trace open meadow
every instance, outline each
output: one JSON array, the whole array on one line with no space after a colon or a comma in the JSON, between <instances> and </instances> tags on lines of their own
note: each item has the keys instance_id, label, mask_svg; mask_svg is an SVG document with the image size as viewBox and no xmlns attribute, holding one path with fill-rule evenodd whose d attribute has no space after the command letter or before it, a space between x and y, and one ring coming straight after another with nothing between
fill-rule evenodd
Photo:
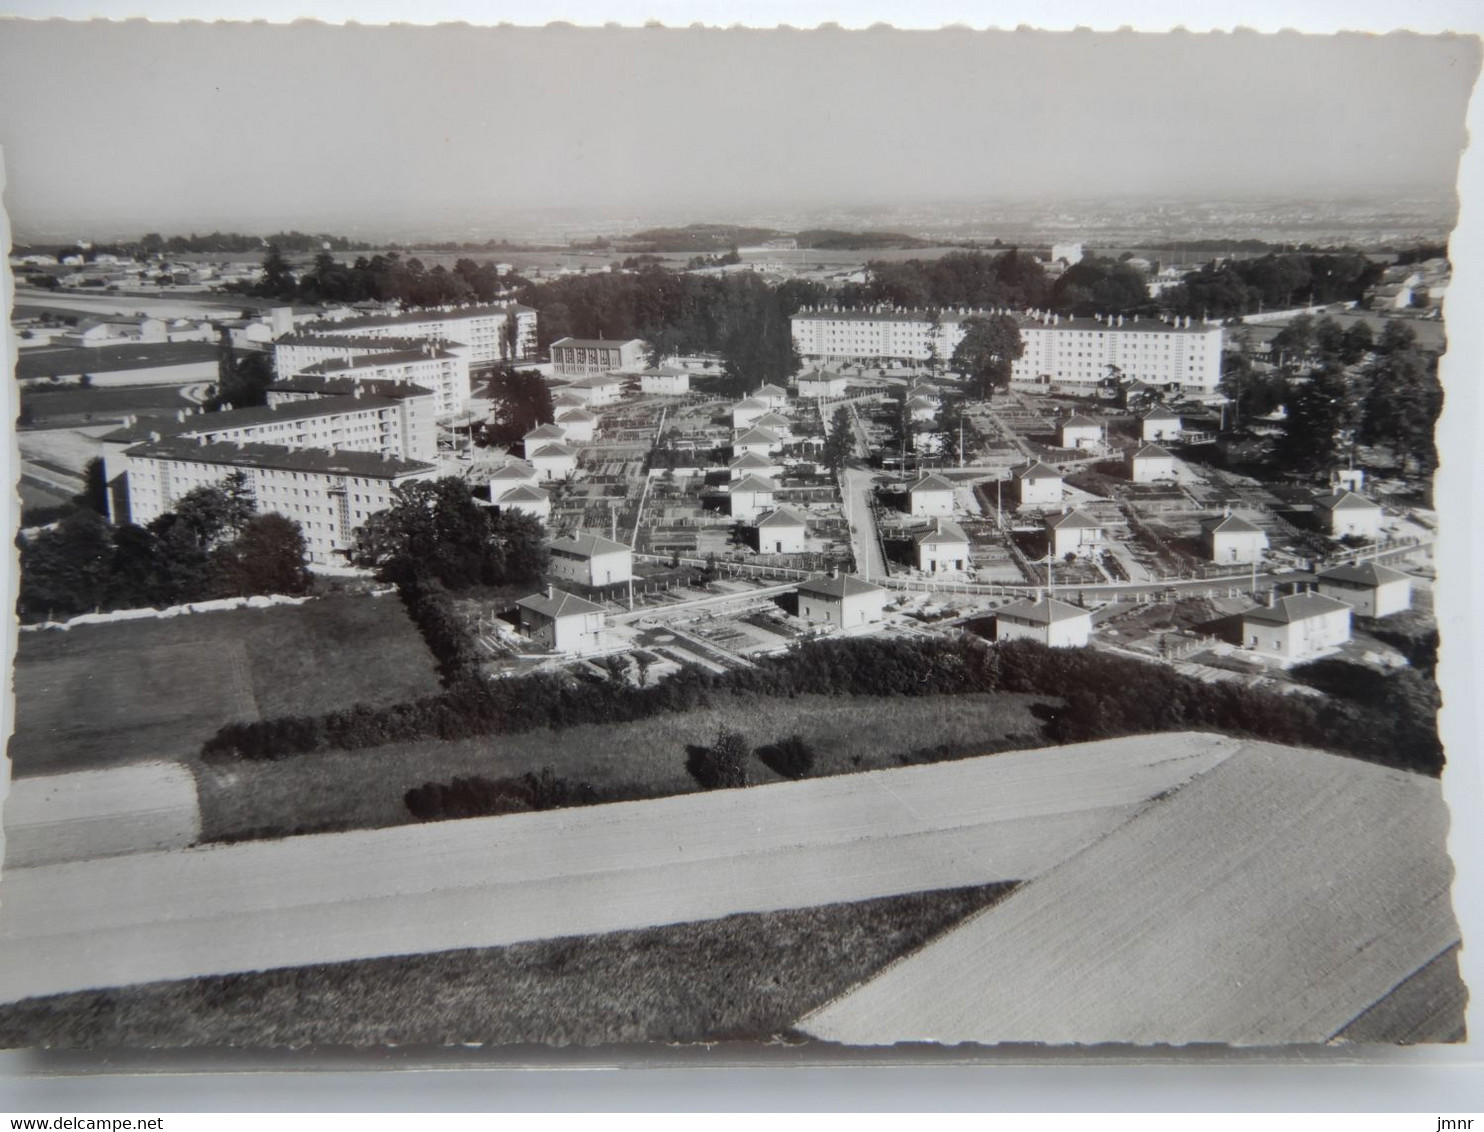
<instances>
[{"instance_id":1,"label":"open meadow","mask_svg":"<svg viewBox=\"0 0 1484 1132\"><path fill-rule=\"evenodd\" d=\"M627 723L576 726L456 741L429 741L354 751L299 755L279 762L208 762L197 765L204 841L384 827L415 821L402 800L408 789L471 774L500 779L550 767L560 778L589 785L605 800L650 798L695 792L701 788L687 770L687 747L712 744L720 729L739 731L757 748L797 734L816 749L812 778L1042 745L1041 723L1031 708L1048 698L1022 694L973 694L969 695L882 698L803 695L792 698L719 697L710 707ZM755 756L749 760L749 779L761 783L781 780Z\"/></svg>"},{"instance_id":2,"label":"open meadow","mask_svg":"<svg viewBox=\"0 0 1484 1132\"><path fill-rule=\"evenodd\" d=\"M432 658L398 598L342 595L291 606L225 611L22 633L15 665L16 722L9 748L13 774L19 777L154 761L182 761L194 757L202 742L226 722L322 712L357 703L385 704L439 691Z\"/></svg>"}]
</instances>

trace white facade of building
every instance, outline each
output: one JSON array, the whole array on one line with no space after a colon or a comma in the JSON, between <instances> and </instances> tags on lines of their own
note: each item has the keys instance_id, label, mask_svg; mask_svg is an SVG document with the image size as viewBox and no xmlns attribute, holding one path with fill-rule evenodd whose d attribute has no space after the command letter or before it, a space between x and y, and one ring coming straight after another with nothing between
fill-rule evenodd
<instances>
[{"instance_id":1,"label":"white facade of building","mask_svg":"<svg viewBox=\"0 0 1484 1132\"><path fill-rule=\"evenodd\" d=\"M261 444L205 443L184 438L170 438L141 444L126 450L130 521L143 526L172 508L183 495L197 487L218 485L235 471L246 476L260 514L275 512L300 524L311 562L319 564L344 563L356 529L371 516L392 506L394 488L413 481L437 478L434 465L363 452L298 449Z\"/></svg>"},{"instance_id":2,"label":"white facade of building","mask_svg":"<svg viewBox=\"0 0 1484 1132\"><path fill-rule=\"evenodd\" d=\"M438 397L436 410L439 419L447 419L467 410L471 394L468 349L445 344L402 342L389 339L343 339L294 335L274 342L275 372L280 379L303 376L333 378L344 377L415 384L434 391Z\"/></svg>"},{"instance_id":3,"label":"white facade of building","mask_svg":"<svg viewBox=\"0 0 1484 1132\"><path fill-rule=\"evenodd\" d=\"M800 398L817 399L831 399L844 396L848 390L849 382L845 375L831 370L813 369L800 374L796 379L796 387Z\"/></svg>"},{"instance_id":4,"label":"white facade of building","mask_svg":"<svg viewBox=\"0 0 1484 1132\"><path fill-rule=\"evenodd\" d=\"M1334 538L1351 537L1376 541L1380 536L1384 512L1379 504L1352 491L1342 490L1317 497L1314 502L1315 512L1322 530Z\"/></svg>"},{"instance_id":5,"label":"white facade of building","mask_svg":"<svg viewBox=\"0 0 1484 1132\"><path fill-rule=\"evenodd\" d=\"M1176 461L1174 455L1158 445L1150 444L1144 446L1129 457L1129 473L1131 481L1135 483L1152 483L1173 481L1176 477Z\"/></svg>"},{"instance_id":6,"label":"white facade of building","mask_svg":"<svg viewBox=\"0 0 1484 1132\"><path fill-rule=\"evenodd\" d=\"M514 511L531 516L544 524L549 520L551 508L549 493L531 484L519 484L504 489L496 496L492 491L492 505L503 511Z\"/></svg>"},{"instance_id":7,"label":"white facade of building","mask_svg":"<svg viewBox=\"0 0 1484 1132\"><path fill-rule=\"evenodd\" d=\"M640 392L646 395L673 396L683 396L690 392L690 373L685 370L662 366L640 371Z\"/></svg>"},{"instance_id":8,"label":"white facade of building","mask_svg":"<svg viewBox=\"0 0 1484 1132\"><path fill-rule=\"evenodd\" d=\"M559 480L576 473L577 461L575 453L561 443L551 443L540 448L528 457L528 462L536 470L538 481Z\"/></svg>"},{"instance_id":9,"label":"white facade of building","mask_svg":"<svg viewBox=\"0 0 1484 1132\"><path fill-rule=\"evenodd\" d=\"M1141 418L1141 438L1145 443L1162 442L1172 442L1180 440L1183 432L1183 423L1179 415L1164 409L1154 409Z\"/></svg>"},{"instance_id":10,"label":"white facade of building","mask_svg":"<svg viewBox=\"0 0 1484 1132\"><path fill-rule=\"evenodd\" d=\"M1271 605L1258 607L1244 613L1241 618L1243 644L1258 654L1285 664L1297 663L1317 656L1350 640L1352 607L1344 602L1318 594L1306 593L1275 599Z\"/></svg>"},{"instance_id":11,"label":"white facade of building","mask_svg":"<svg viewBox=\"0 0 1484 1132\"><path fill-rule=\"evenodd\" d=\"M555 424L564 430L566 441L576 443L590 443L595 436L598 417L589 410L574 407L557 411L555 415Z\"/></svg>"},{"instance_id":12,"label":"white facade of building","mask_svg":"<svg viewBox=\"0 0 1484 1132\"><path fill-rule=\"evenodd\" d=\"M549 346L553 376L578 378L602 375L613 371L626 370L637 371L644 367L646 359L646 346L642 340L577 339L568 337L554 342Z\"/></svg>"},{"instance_id":13,"label":"white facade of building","mask_svg":"<svg viewBox=\"0 0 1484 1132\"><path fill-rule=\"evenodd\" d=\"M549 586L545 593L532 595L517 602L521 628L532 641L552 651L574 656L589 655L603 650L607 613L601 606Z\"/></svg>"},{"instance_id":14,"label":"white facade of building","mask_svg":"<svg viewBox=\"0 0 1484 1132\"><path fill-rule=\"evenodd\" d=\"M1021 319L1022 356L1011 365L1013 385L1050 385L1091 388L1110 375L1165 386L1176 383L1194 393L1214 393L1220 380L1223 337L1222 327L1184 320L1175 322L1117 317L1072 319L1051 315Z\"/></svg>"},{"instance_id":15,"label":"white facade of building","mask_svg":"<svg viewBox=\"0 0 1484 1132\"><path fill-rule=\"evenodd\" d=\"M878 622L883 619L887 593L883 588L851 575L842 575L835 577L823 576L802 582L797 589L799 616L808 621L828 624L841 628L850 628Z\"/></svg>"},{"instance_id":16,"label":"white facade of building","mask_svg":"<svg viewBox=\"0 0 1484 1132\"><path fill-rule=\"evenodd\" d=\"M1035 506L1060 505L1063 493L1063 477L1059 471L1037 461L1026 466L1014 469L1015 498L1020 506Z\"/></svg>"},{"instance_id":17,"label":"white facade of building","mask_svg":"<svg viewBox=\"0 0 1484 1132\"><path fill-rule=\"evenodd\" d=\"M950 482L933 473L921 477L908 488L909 512L913 517L950 517L954 510L955 489Z\"/></svg>"},{"instance_id":18,"label":"white facade of building","mask_svg":"<svg viewBox=\"0 0 1484 1132\"><path fill-rule=\"evenodd\" d=\"M538 315L534 309L517 304L477 306L355 317L336 322L311 322L300 328L304 334L319 336L354 336L364 338L406 338L466 347L468 360L476 365L534 358L537 352Z\"/></svg>"},{"instance_id":19,"label":"white facade of building","mask_svg":"<svg viewBox=\"0 0 1484 1132\"><path fill-rule=\"evenodd\" d=\"M1058 558L1063 558L1068 554L1082 554L1090 551L1091 547L1103 539L1103 531L1099 521L1079 510L1073 509L1059 515L1050 517L1046 521L1049 553Z\"/></svg>"},{"instance_id":20,"label":"white facade of building","mask_svg":"<svg viewBox=\"0 0 1484 1132\"><path fill-rule=\"evenodd\" d=\"M1077 414L1062 422L1058 430L1058 446L1065 449L1081 450L1086 449L1095 449L1103 443L1104 427L1101 422L1084 415Z\"/></svg>"},{"instance_id":21,"label":"white facade of building","mask_svg":"<svg viewBox=\"0 0 1484 1132\"><path fill-rule=\"evenodd\" d=\"M574 536L555 539L550 544L550 562L549 571L553 577L595 587L617 584L629 581L633 578L633 557L631 549L627 545L594 533L580 533Z\"/></svg>"},{"instance_id":22,"label":"white facade of building","mask_svg":"<svg viewBox=\"0 0 1484 1132\"><path fill-rule=\"evenodd\" d=\"M1260 561L1270 542L1263 529L1239 516L1227 516L1207 520L1202 523L1201 544L1211 562L1221 564L1249 564Z\"/></svg>"},{"instance_id":23,"label":"white facade of building","mask_svg":"<svg viewBox=\"0 0 1484 1132\"><path fill-rule=\"evenodd\" d=\"M807 525L804 517L788 508L778 508L759 517L756 522L757 548L761 554L794 554L806 552L808 548Z\"/></svg>"},{"instance_id":24,"label":"white facade of building","mask_svg":"<svg viewBox=\"0 0 1484 1132\"><path fill-rule=\"evenodd\" d=\"M971 568L970 541L966 533L955 523L939 518L932 527L915 535L913 539L917 569L930 574L967 571Z\"/></svg>"},{"instance_id":25,"label":"white facade of building","mask_svg":"<svg viewBox=\"0 0 1484 1132\"><path fill-rule=\"evenodd\" d=\"M1350 605L1361 616L1380 618L1405 611L1411 607L1411 579L1400 571L1373 563L1334 567L1319 574L1317 580L1318 594Z\"/></svg>"},{"instance_id":26,"label":"white facade of building","mask_svg":"<svg viewBox=\"0 0 1484 1132\"><path fill-rule=\"evenodd\" d=\"M996 636L998 641L1031 640L1050 647L1079 647L1087 645L1091 635L1091 616L1089 611L1048 596L1037 601L1023 600L1013 602L996 610Z\"/></svg>"},{"instance_id":27,"label":"white facade of building","mask_svg":"<svg viewBox=\"0 0 1484 1132\"><path fill-rule=\"evenodd\" d=\"M775 502L776 485L770 480L754 475L749 475L731 483L728 493L729 513L732 517L749 522L754 520L761 514L774 508Z\"/></svg>"}]
</instances>

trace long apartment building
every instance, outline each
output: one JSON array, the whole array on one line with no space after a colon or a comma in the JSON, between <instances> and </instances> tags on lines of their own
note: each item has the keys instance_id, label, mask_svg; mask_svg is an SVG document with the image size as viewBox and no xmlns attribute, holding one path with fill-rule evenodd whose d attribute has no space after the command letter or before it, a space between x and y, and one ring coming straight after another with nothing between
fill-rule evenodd
<instances>
[{"instance_id":1,"label":"long apartment building","mask_svg":"<svg viewBox=\"0 0 1484 1132\"><path fill-rule=\"evenodd\" d=\"M1012 382L1028 385L1092 387L1109 377L1160 385L1177 385L1183 390L1199 394L1214 392L1220 380L1223 343L1223 327L1187 318L1169 320L1119 316L1068 318L1046 314L1021 318L1020 327L1024 353L1012 366Z\"/></svg>"},{"instance_id":2,"label":"long apartment building","mask_svg":"<svg viewBox=\"0 0 1484 1132\"><path fill-rule=\"evenodd\" d=\"M129 474L128 451L137 444L173 440L212 445L272 445L295 449L349 450L420 462L435 462L437 453L433 405L436 394L417 385L368 393L354 388L348 393L272 400L267 407L130 420L121 428L101 437L110 514L115 521L140 523L134 480Z\"/></svg>"},{"instance_id":3,"label":"long apartment building","mask_svg":"<svg viewBox=\"0 0 1484 1132\"><path fill-rule=\"evenodd\" d=\"M418 310L391 314L362 316L336 321L321 320L301 326L299 333L310 336L352 336L362 338L418 339L468 347L470 362L475 365L530 359L536 356L538 315L534 309L520 304L494 304L437 310Z\"/></svg>"},{"instance_id":4,"label":"long apartment building","mask_svg":"<svg viewBox=\"0 0 1484 1132\"><path fill-rule=\"evenodd\" d=\"M448 419L466 410L471 396L470 353L465 347L411 339L292 335L274 341L275 372L279 381L301 377L350 378L366 382L411 383L436 392L435 413L438 419Z\"/></svg>"},{"instance_id":5,"label":"long apartment building","mask_svg":"<svg viewBox=\"0 0 1484 1132\"><path fill-rule=\"evenodd\" d=\"M1220 380L1223 328L1186 318L1169 320L1117 317L1067 318L1052 314L1032 312L1016 316L1024 346L1023 356L1012 365L1012 382L1023 385L1093 387L1108 376L1180 387L1196 393L1213 392ZM801 357L810 362L845 363L882 359L901 364L922 364L935 357L946 366L963 337L966 320L1002 312L979 310L909 310L886 308L841 309L811 307L792 316L792 338Z\"/></svg>"},{"instance_id":6,"label":"long apartment building","mask_svg":"<svg viewBox=\"0 0 1484 1132\"><path fill-rule=\"evenodd\" d=\"M259 513L275 512L300 524L311 563L344 564L357 527L372 515L391 507L395 488L414 481L437 478L434 464L370 452L305 448L255 443L220 443L184 436L172 436L135 445L125 452L132 522L143 524L172 509L181 497L195 488L219 484L235 471L245 474Z\"/></svg>"}]
</instances>

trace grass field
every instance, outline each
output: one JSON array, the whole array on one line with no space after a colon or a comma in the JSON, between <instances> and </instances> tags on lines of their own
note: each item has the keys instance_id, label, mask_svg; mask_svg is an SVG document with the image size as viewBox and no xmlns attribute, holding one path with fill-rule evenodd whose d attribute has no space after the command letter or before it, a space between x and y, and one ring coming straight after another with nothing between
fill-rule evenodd
<instances>
[{"instance_id":1,"label":"grass field","mask_svg":"<svg viewBox=\"0 0 1484 1132\"><path fill-rule=\"evenodd\" d=\"M396 597L335 596L301 605L189 615L166 620L144 620L22 634L15 667L16 727L9 749L17 776L99 768L143 761L191 759L208 736L227 721L320 712L357 703L390 703L438 691L433 661Z\"/></svg>"},{"instance_id":2,"label":"grass field","mask_svg":"<svg viewBox=\"0 0 1484 1132\"><path fill-rule=\"evenodd\" d=\"M718 920L493 948L352 962L59 995L0 1006L0 1047L98 1048L432 1044L460 1042L578 1044L648 1041L688 1042L767 1038L788 1033L794 1021L1009 892L1013 885L997 884L779 912L735 915Z\"/></svg>"},{"instance_id":3,"label":"grass field","mask_svg":"<svg viewBox=\"0 0 1484 1132\"><path fill-rule=\"evenodd\" d=\"M802 696L790 699L729 698L707 708L625 724L594 725L450 742L432 741L360 751L307 755L276 762L198 765L203 840L221 840L391 826L413 821L402 800L407 790L428 781L447 781L459 775L512 776L549 766L563 778L592 785L604 799L649 798L694 792L701 788L686 770L687 745L709 745L721 727L742 732L755 748L797 733L818 749L813 777L1042 745L1041 726L1030 707L1047 698L1015 694L901 698ZM753 782L781 781L754 756L748 770Z\"/></svg>"},{"instance_id":4,"label":"grass field","mask_svg":"<svg viewBox=\"0 0 1484 1132\"><path fill-rule=\"evenodd\" d=\"M19 379L48 378L53 375L61 376L184 364L216 360L218 347L213 343L138 343L101 347L46 346L24 351L18 357L15 376Z\"/></svg>"}]
</instances>

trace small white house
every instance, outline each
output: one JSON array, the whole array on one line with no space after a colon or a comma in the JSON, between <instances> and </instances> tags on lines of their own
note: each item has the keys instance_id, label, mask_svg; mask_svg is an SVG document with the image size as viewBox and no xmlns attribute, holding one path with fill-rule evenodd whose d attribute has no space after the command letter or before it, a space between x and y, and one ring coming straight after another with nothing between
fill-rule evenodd
<instances>
[{"instance_id":1,"label":"small white house","mask_svg":"<svg viewBox=\"0 0 1484 1132\"><path fill-rule=\"evenodd\" d=\"M887 593L883 588L851 575L821 576L802 582L797 589L800 617L810 622L819 622L846 628L878 622L883 619Z\"/></svg>"},{"instance_id":2,"label":"small white house","mask_svg":"<svg viewBox=\"0 0 1484 1132\"><path fill-rule=\"evenodd\" d=\"M512 461L494 470L489 477L489 492L492 500L514 487L521 485L534 485L539 478L537 471L529 464L519 461Z\"/></svg>"},{"instance_id":3,"label":"small white house","mask_svg":"<svg viewBox=\"0 0 1484 1132\"><path fill-rule=\"evenodd\" d=\"M1405 611L1411 607L1411 580L1405 573L1383 565L1368 563L1337 566L1319 573L1316 586L1320 595L1347 603L1361 616L1380 618Z\"/></svg>"},{"instance_id":4,"label":"small white house","mask_svg":"<svg viewBox=\"0 0 1484 1132\"><path fill-rule=\"evenodd\" d=\"M1063 558L1068 554L1089 554L1094 544L1102 540L1103 530L1100 521L1077 509L1071 509L1066 512L1046 518L1048 549L1055 558Z\"/></svg>"},{"instance_id":5,"label":"small white house","mask_svg":"<svg viewBox=\"0 0 1484 1132\"><path fill-rule=\"evenodd\" d=\"M1059 447L1066 449L1094 449L1100 447L1103 442L1104 433L1103 426L1099 421L1082 414L1075 414L1062 423L1059 430Z\"/></svg>"},{"instance_id":6,"label":"small white house","mask_svg":"<svg viewBox=\"0 0 1484 1132\"><path fill-rule=\"evenodd\" d=\"M493 499L493 506L503 510L515 511L529 515L544 523L548 521L551 509L550 494L544 490L529 484L522 483L508 489Z\"/></svg>"},{"instance_id":7,"label":"small white house","mask_svg":"<svg viewBox=\"0 0 1484 1132\"><path fill-rule=\"evenodd\" d=\"M580 406L556 411L555 424L565 431L565 441L575 443L590 443L594 438L599 417L594 413Z\"/></svg>"},{"instance_id":8,"label":"small white house","mask_svg":"<svg viewBox=\"0 0 1484 1132\"><path fill-rule=\"evenodd\" d=\"M528 457L529 462L536 472L538 481L558 480L574 474L577 468L576 454L562 443L551 443L539 449Z\"/></svg>"},{"instance_id":9,"label":"small white house","mask_svg":"<svg viewBox=\"0 0 1484 1132\"><path fill-rule=\"evenodd\" d=\"M752 394L753 398L762 402L769 411L777 411L786 408L788 401L788 391L777 385L769 383L761 386L757 391Z\"/></svg>"},{"instance_id":10,"label":"small white house","mask_svg":"<svg viewBox=\"0 0 1484 1132\"><path fill-rule=\"evenodd\" d=\"M1176 460L1173 454L1166 449L1156 444L1146 444L1129 457L1129 476L1133 483L1148 483L1171 482L1176 479Z\"/></svg>"},{"instance_id":11,"label":"small white house","mask_svg":"<svg viewBox=\"0 0 1484 1132\"><path fill-rule=\"evenodd\" d=\"M921 396L908 399L906 403L906 410L910 421L914 423L924 423L933 421L938 408L934 402Z\"/></svg>"},{"instance_id":12,"label":"small white house","mask_svg":"<svg viewBox=\"0 0 1484 1132\"><path fill-rule=\"evenodd\" d=\"M775 506L776 483L759 476L750 475L731 483L728 493L729 512L732 517L749 522Z\"/></svg>"},{"instance_id":13,"label":"small white house","mask_svg":"<svg viewBox=\"0 0 1484 1132\"><path fill-rule=\"evenodd\" d=\"M1321 529L1334 538L1352 537L1374 541L1380 537L1383 514L1381 505L1353 491L1341 490L1316 497L1314 501L1315 514Z\"/></svg>"},{"instance_id":14,"label":"small white house","mask_svg":"<svg viewBox=\"0 0 1484 1132\"><path fill-rule=\"evenodd\" d=\"M745 430L753 426L758 420L772 411L766 403L754 398L747 398L735 404L731 410L731 422L734 430Z\"/></svg>"},{"instance_id":15,"label":"small white house","mask_svg":"<svg viewBox=\"0 0 1484 1132\"><path fill-rule=\"evenodd\" d=\"M558 538L551 542L549 570L553 577L595 587L617 584L633 580L633 557L631 549L625 544L594 533L584 532L573 536Z\"/></svg>"},{"instance_id":16,"label":"small white house","mask_svg":"<svg viewBox=\"0 0 1484 1132\"><path fill-rule=\"evenodd\" d=\"M523 454L528 461L534 452L550 444L562 442L567 439L567 432L565 428L555 423L547 423L539 426L527 432L523 437Z\"/></svg>"},{"instance_id":17,"label":"small white house","mask_svg":"<svg viewBox=\"0 0 1484 1132\"><path fill-rule=\"evenodd\" d=\"M962 528L950 520L938 518L932 527L913 536L917 569L930 574L968 571L971 567L970 540Z\"/></svg>"},{"instance_id":18,"label":"small white house","mask_svg":"<svg viewBox=\"0 0 1484 1132\"><path fill-rule=\"evenodd\" d=\"M576 656L602 651L606 614L603 607L580 597L549 587L544 593L532 595L516 602L521 630L535 643L553 651Z\"/></svg>"},{"instance_id":19,"label":"small white house","mask_svg":"<svg viewBox=\"0 0 1484 1132\"><path fill-rule=\"evenodd\" d=\"M765 430L774 434L784 444L790 443L795 439L792 422L781 414L774 412L769 412L757 420L754 424L754 428Z\"/></svg>"},{"instance_id":20,"label":"small white house","mask_svg":"<svg viewBox=\"0 0 1484 1132\"><path fill-rule=\"evenodd\" d=\"M759 517L755 523L758 552L764 554L793 554L806 552L808 548L806 519L797 512L785 507L780 507Z\"/></svg>"},{"instance_id":21,"label":"small white house","mask_svg":"<svg viewBox=\"0 0 1484 1132\"><path fill-rule=\"evenodd\" d=\"M1141 417L1141 440L1147 443L1180 441L1183 431L1183 423L1180 415L1160 405Z\"/></svg>"},{"instance_id":22,"label":"small white house","mask_svg":"<svg viewBox=\"0 0 1484 1132\"><path fill-rule=\"evenodd\" d=\"M602 373L579 379L566 386L565 390L583 399L588 408L605 407L623 400L629 378L625 375L614 373Z\"/></svg>"},{"instance_id":23,"label":"small white house","mask_svg":"<svg viewBox=\"0 0 1484 1132\"><path fill-rule=\"evenodd\" d=\"M747 452L732 459L728 464L729 479L736 480L755 475L769 478L780 476L783 470L783 465L770 457L753 452Z\"/></svg>"},{"instance_id":24,"label":"small white house","mask_svg":"<svg viewBox=\"0 0 1484 1132\"><path fill-rule=\"evenodd\" d=\"M1287 665L1314 658L1350 640L1352 608L1349 604L1317 593L1303 593L1280 598L1271 598L1268 604L1247 611L1241 615L1242 644L1258 654Z\"/></svg>"},{"instance_id":25,"label":"small white house","mask_svg":"<svg viewBox=\"0 0 1484 1132\"><path fill-rule=\"evenodd\" d=\"M1012 474L1014 482L1016 500L1022 506L1060 505L1063 493L1063 476L1060 471L1039 461L1033 461L1026 466L1013 469Z\"/></svg>"},{"instance_id":26,"label":"small white house","mask_svg":"<svg viewBox=\"0 0 1484 1132\"><path fill-rule=\"evenodd\" d=\"M1025 599L1013 602L996 610L996 637L998 641L1031 640L1050 647L1078 647L1087 645L1091 635L1091 615L1089 611L1048 596L1036 601Z\"/></svg>"},{"instance_id":27,"label":"small white house","mask_svg":"<svg viewBox=\"0 0 1484 1132\"><path fill-rule=\"evenodd\" d=\"M749 453L765 456L781 450L783 446L781 439L770 430L759 428L749 428L738 434L734 439L731 445L734 457Z\"/></svg>"},{"instance_id":28,"label":"small white house","mask_svg":"<svg viewBox=\"0 0 1484 1132\"><path fill-rule=\"evenodd\" d=\"M800 374L795 381L800 398L823 399L831 399L844 396L848 390L849 382L845 375L834 371L823 369L812 369Z\"/></svg>"},{"instance_id":29,"label":"small white house","mask_svg":"<svg viewBox=\"0 0 1484 1132\"><path fill-rule=\"evenodd\" d=\"M1201 525L1201 544L1207 556L1214 564L1250 564L1261 560L1262 555L1269 545L1268 537L1262 528L1238 516L1228 514L1204 520Z\"/></svg>"},{"instance_id":30,"label":"small white house","mask_svg":"<svg viewBox=\"0 0 1484 1132\"><path fill-rule=\"evenodd\" d=\"M640 371L640 392L646 395L671 396L683 396L690 392L690 375L688 371L666 366L658 366Z\"/></svg>"},{"instance_id":31,"label":"small white house","mask_svg":"<svg viewBox=\"0 0 1484 1132\"><path fill-rule=\"evenodd\" d=\"M954 510L955 489L951 482L935 474L925 474L908 488L909 513L915 517L951 517Z\"/></svg>"}]
</instances>

